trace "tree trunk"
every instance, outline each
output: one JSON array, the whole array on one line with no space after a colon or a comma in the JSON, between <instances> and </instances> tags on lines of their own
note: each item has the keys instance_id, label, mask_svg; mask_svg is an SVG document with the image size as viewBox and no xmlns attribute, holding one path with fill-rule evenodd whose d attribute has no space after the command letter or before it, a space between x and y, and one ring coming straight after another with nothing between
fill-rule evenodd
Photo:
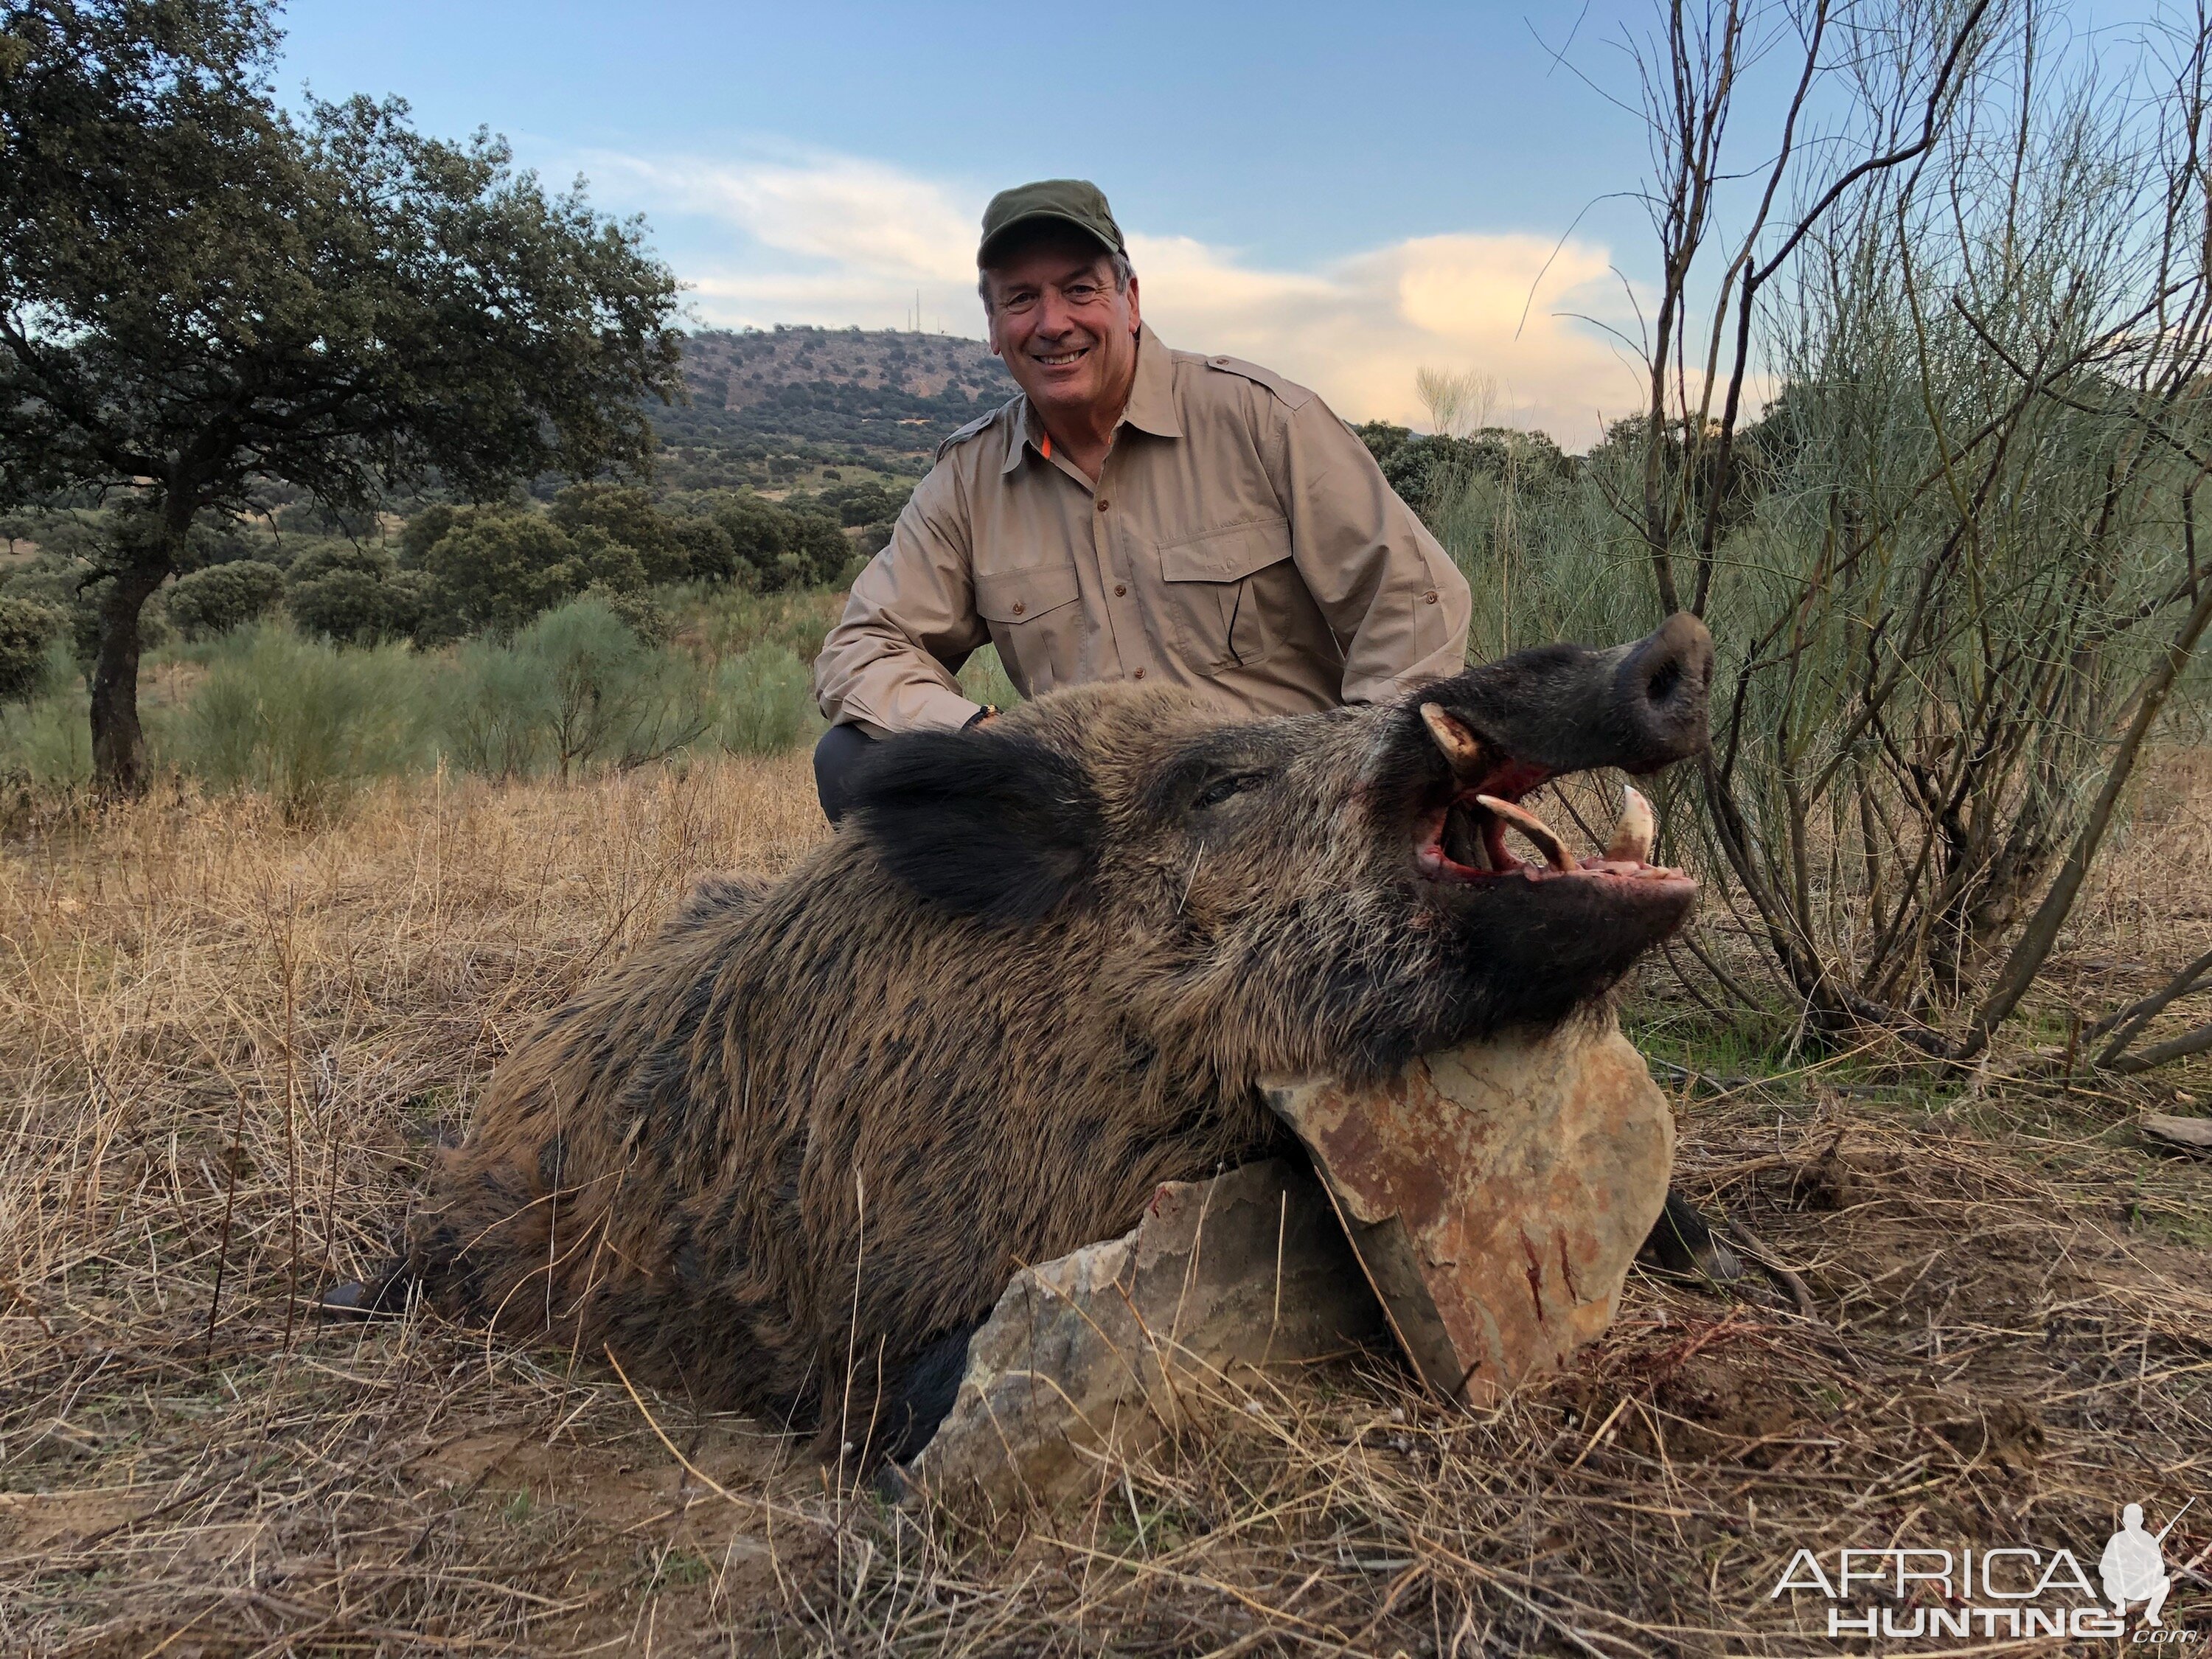
<instances>
[{"instance_id":1,"label":"tree trunk","mask_svg":"<svg viewBox=\"0 0 2212 1659\"><path fill-rule=\"evenodd\" d=\"M137 702L142 607L173 568L172 548L182 543L185 532L170 525L164 513L163 534L155 544L132 549L136 556L117 571L100 600L99 649L91 682L90 721L95 786L105 794L128 797L142 793L146 785L144 743Z\"/></svg>"}]
</instances>

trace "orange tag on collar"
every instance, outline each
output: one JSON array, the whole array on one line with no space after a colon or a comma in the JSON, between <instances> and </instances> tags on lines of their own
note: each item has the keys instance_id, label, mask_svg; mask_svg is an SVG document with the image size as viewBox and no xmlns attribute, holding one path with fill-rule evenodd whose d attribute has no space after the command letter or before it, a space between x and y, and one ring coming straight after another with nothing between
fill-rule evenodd
<instances>
[{"instance_id":1,"label":"orange tag on collar","mask_svg":"<svg viewBox=\"0 0 2212 1659\"><path fill-rule=\"evenodd\" d=\"M1041 442L1041 453L1043 459L1050 459L1052 453L1052 446L1050 435L1048 430L1042 436Z\"/></svg>"}]
</instances>

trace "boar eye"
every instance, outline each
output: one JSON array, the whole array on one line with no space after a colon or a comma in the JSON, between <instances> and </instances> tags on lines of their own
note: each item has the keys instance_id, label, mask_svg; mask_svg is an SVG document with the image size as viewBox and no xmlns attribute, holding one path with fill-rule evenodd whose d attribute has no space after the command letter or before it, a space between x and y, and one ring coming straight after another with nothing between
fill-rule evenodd
<instances>
[{"instance_id":1,"label":"boar eye","mask_svg":"<svg viewBox=\"0 0 2212 1659\"><path fill-rule=\"evenodd\" d=\"M1238 793L1258 786L1265 781L1268 775L1265 773L1247 773L1222 777L1209 784L1192 802L1194 810L1206 810L1220 805Z\"/></svg>"}]
</instances>

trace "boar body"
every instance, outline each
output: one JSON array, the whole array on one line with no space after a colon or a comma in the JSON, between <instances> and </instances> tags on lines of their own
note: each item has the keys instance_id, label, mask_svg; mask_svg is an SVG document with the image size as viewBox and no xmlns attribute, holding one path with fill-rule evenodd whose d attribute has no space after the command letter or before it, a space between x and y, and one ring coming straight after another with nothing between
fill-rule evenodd
<instances>
[{"instance_id":1,"label":"boar body","mask_svg":"<svg viewBox=\"0 0 2212 1659\"><path fill-rule=\"evenodd\" d=\"M1045 696L980 730L888 739L857 784L854 820L780 884L708 883L659 935L550 1017L499 1070L465 1145L441 1155L385 1295L412 1284L454 1316L617 1355L630 1373L894 1456L913 1450L950 1402L967 1340L1016 1269L1127 1230L1159 1182L1202 1177L1284 1144L1254 1085L1261 1075L1372 1076L1481 1032L1571 1018L1687 915L1692 884L1647 864L1649 841L1555 868L1519 864L1504 848L1516 800L1547 775L1603 763L1647 771L1702 746L1710 642L1680 618L1637 647L1526 653L1419 692L1401 704L1224 726L1182 694L1102 684Z\"/></svg>"}]
</instances>

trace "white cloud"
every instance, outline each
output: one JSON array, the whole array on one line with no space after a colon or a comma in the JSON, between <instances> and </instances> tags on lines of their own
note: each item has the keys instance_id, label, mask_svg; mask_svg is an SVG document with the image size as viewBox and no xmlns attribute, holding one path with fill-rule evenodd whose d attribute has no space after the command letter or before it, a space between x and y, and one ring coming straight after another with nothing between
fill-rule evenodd
<instances>
[{"instance_id":1,"label":"white cloud","mask_svg":"<svg viewBox=\"0 0 2212 1659\"><path fill-rule=\"evenodd\" d=\"M1636 373L1599 331L1567 313L1620 319L1623 301L1603 246L1514 234L1463 234L1406 240L1306 270L1262 268L1190 237L1129 230L1147 320L1175 346L1244 356L1316 388L1346 416L1423 422L1413 377L1420 367L1478 371L1496 381L1504 416L1579 447L1638 401ZM653 212L698 216L735 238L722 258L678 260L698 316L714 325L907 326L918 305L924 326L980 336L983 323L974 289L973 245L983 198L878 162L830 154L739 162L602 155L586 159L598 185Z\"/></svg>"},{"instance_id":2,"label":"white cloud","mask_svg":"<svg viewBox=\"0 0 2212 1659\"><path fill-rule=\"evenodd\" d=\"M671 208L722 220L741 229L765 249L890 281L972 283L972 228L978 216L939 186L878 163L842 156L735 166L694 161L657 161L603 154L592 158L595 173L628 181L632 190Z\"/></svg>"},{"instance_id":3,"label":"white cloud","mask_svg":"<svg viewBox=\"0 0 2212 1659\"><path fill-rule=\"evenodd\" d=\"M1595 440L1605 419L1633 406L1636 380L1603 337L1564 313L1613 309L1605 250L1573 240L1562 246L1519 234L1465 234L1402 240L1308 273L1253 270L1186 239L1131 238L1147 317L1165 337L1203 349L1246 356L1312 386L1347 416L1424 423L1413 380L1420 367L1478 371L1497 383L1501 414L1514 423L1544 429L1573 447Z\"/></svg>"}]
</instances>

